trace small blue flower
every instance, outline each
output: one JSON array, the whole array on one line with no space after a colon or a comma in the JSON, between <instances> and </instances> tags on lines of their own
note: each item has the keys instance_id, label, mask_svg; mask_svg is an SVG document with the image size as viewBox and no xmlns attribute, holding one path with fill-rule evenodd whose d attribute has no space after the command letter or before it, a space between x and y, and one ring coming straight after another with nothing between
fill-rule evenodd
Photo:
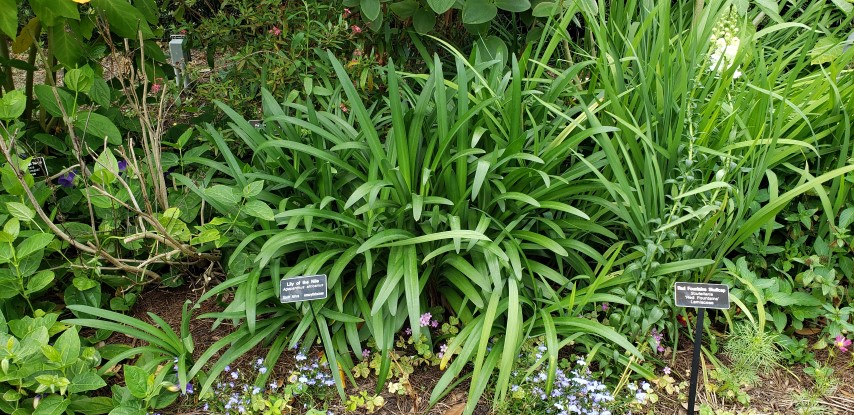
<instances>
[{"instance_id":1,"label":"small blue flower","mask_svg":"<svg viewBox=\"0 0 854 415\"><path fill-rule=\"evenodd\" d=\"M66 188L70 188L74 187L74 182L76 175L75 171L71 171L66 174L59 177L58 182L60 185Z\"/></svg>"}]
</instances>

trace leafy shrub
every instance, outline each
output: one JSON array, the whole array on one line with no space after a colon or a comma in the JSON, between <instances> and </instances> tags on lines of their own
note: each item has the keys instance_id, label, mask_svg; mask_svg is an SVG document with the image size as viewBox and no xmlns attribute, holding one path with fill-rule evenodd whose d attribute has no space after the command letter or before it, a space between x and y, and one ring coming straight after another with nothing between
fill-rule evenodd
<instances>
[{"instance_id":1,"label":"leafy shrub","mask_svg":"<svg viewBox=\"0 0 854 415\"><path fill-rule=\"evenodd\" d=\"M368 38L362 34L357 21L352 21L343 15L343 9L326 2L310 1L282 3L274 0L260 1L223 1L216 15L204 20L197 28L189 28L188 34L205 49L210 70L210 78L198 84L197 93L204 100L221 100L242 113L253 117L261 115L257 100L265 87L277 98L300 91L307 95L328 96L335 87L326 81L334 74L324 51L331 50L339 57L354 61L347 67L354 71L356 64L375 55ZM358 76L365 91L373 90L379 82L374 72L363 66ZM223 66L215 61L225 58Z\"/></svg>"},{"instance_id":2,"label":"leafy shrub","mask_svg":"<svg viewBox=\"0 0 854 415\"><path fill-rule=\"evenodd\" d=\"M0 311L0 366L0 410L10 414L34 408L40 413L66 412L70 413L105 414L112 409L110 399L105 397L85 397L92 391L105 387L106 383L95 369L100 365L101 357L94 347L82 347L76 328L57 322L58 314L34 310L33 316L7 321Z\"/></svg>"}]
</instances>

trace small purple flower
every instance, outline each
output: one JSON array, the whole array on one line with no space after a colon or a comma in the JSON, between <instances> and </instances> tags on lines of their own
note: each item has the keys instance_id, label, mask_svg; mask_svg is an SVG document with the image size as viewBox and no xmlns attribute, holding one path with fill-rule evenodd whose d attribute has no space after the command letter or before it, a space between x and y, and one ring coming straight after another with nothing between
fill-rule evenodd
<instances>
[{"instance_id":1,"label":"small purple flower","mask_svg":"<svg viewBox=\"0 0 854 415\"><path fill-rule=\"evenodd\" d=\"M430 326L433 328L438 328L438 322L437 320L433 320L430 322Z\"/></svg>"},{"instance_id":2,"label":"small purple flower","mask_svg":"<svg viewBox=\"0 0 854 415\"><path fill-rule=\"evenodd\" d=\"M412 334L412 330L411 328L407 328L405 331L406 335L411 336Z\"/></svg>"},{"instance_id":3,"label":"small purple flower","mask_svg":"<svg viewBox=\"0 0 854 415\"><path fill-rule=\"evenodd\" d=\"M367 359L370 356L371 352L371 351L367 349L363 349L362 351L362 355L363 359Z\"/></svg>"},{"instance_id":4,"label":"small purple flower","mask_svg":"<svg viewBox=\"0 0 854 415\"><path fill-rule=\"evenodd\" d=\"M601 308L603 312L607 312L609 308L609 304L606 302L601 304Z\"/></svg>"},{"instance_id":5,"label":"small purple flower","mask_svg":"<svg viewBox=\"0 0 854 415\"><path fill-rule=\"evenodd\" d=\"M259 373L261 374L265 374L267 372L267 368L262 366L262 367L259 368Z\"/></svg>"},{"instance_id":6,"label":"small purple flower","mask_svg":"<svg viewBox=\"0 0 854 415\"><path fill-rule=\"evenodd\" d=\"M662 372L666 375L670 375L672 370L671 369L670 367L666 366L662 369Z\"/></svg>"},{"instance_id":7,"label":"small purple flower","mask_svg":"<svg viewBox=\"0 0 854 415\"><path fill-rule=\"evenodd\" d=\"M195 392L194 391L192 383L188 383L186 386L186 393L187 395L191 395Z\"/></svg>"},{"instance_id":8,"label":"small purple flower","mask_svg":"<svg viewBox=\"0 0 854 415\"><path fill-rule=\"evenodd\" d=\"M119 161L118 162L118 168L120 172L124 172L127 168L128 163L127 162L126 160L121 160Z\"/></svg>"},{"instance_id":9,"label":"small purple flower","mask_svg":"<svg viewBox=\"0 0 854 415\"><path fill-rule=\"evenodd\" d=\"M74 180L76 176L76 172L72 171L66 174L59 177L58 182L60 185L66 188L70 188L74 187Z\"/></svg>"},{"instance_id":10,"label":"small purple flower","mask_svg":"<svg viewBox=\"0 0 854 415\"><path fill-rule=\"evenodd\" d=\"M300 352L295 356L295 360L298 361L303 361L307 359L307 358L304 354Z\"/></svg>"},{"instance_id":11,"label":"small purple flower","mask_svg":"<svg viewBox=\"0 0 854 415\"><path fill-rule=\"evenodd\" d=\"M432 314L429 312L425 312L427 313L422 314L420 318L420 326L422 327L426 327L430 325L432 318Z\"/></svg>"},{"instance_id":12,"label":"small purple flower","mask_svg":"<svg viewBox=\"0 0 854 415\"><path fill-rule=\"evenodd\" d=\"M658 332L654 327L651 331L650 335L654 342L656 347L655 347L658 352L664 352L664 348L661 344L661 343L663 339L663 334Z\"/></svg>"}]
</instances>

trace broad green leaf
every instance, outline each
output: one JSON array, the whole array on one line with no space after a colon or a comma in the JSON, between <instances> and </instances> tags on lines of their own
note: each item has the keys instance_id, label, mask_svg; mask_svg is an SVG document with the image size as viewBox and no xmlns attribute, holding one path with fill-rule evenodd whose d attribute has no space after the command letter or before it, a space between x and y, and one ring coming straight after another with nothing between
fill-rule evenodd
<instances>
[{"instance_id":1,"label":"broad green leaf","mask_svg":"<svg viewBox=\"0 0 854 415\"><path fill-rule=\"evenodd\" d=\"M109 412L109 415L146 415L147 413L146 411L140 408L135 407L126 405L122 405L115 408Z\"/></svg>"},{"instance_id":2,"label":"broad green leaf","mask_svg":"<svg viewBox=\"0 0 854 415\"><path fill-rule=\"evenodd\" d=\"M467 0L463 8L463 23L473 25L485 23L492 21L496 17L498 9L495 4L488 0Z\"/></svg>"},{"instance_id":3,"label":"broad green leaf","mask_svg":"<svg viewBox=\"0 0 854 415\"><path fill-rule=\"evenodd\" d=\"M513 12L523 12L530 9L531 5L529 0L495 0L496 7L502 10Z\"/></svg>"},{"instance_id":4,"label":"broad green leaf","mask_svg":"<svg viewBox=\"0 0 854 415\"><path fill-rule=\"evenodd\" d=\"M265 202L258 200L252 200L243 205L242 211L248 215L254 217L269 221L275 220L275 215L273 211Z\"/></svg>"},{"instance_id":5,"label":"broad green leaf","mask_svg":"<svg viewBox=\"0 0 854 415\"><path fill-rule=\"evenodd\" d=\"M26 107L26 95L21 91L15 89L4 94L0 99L0 120L10 121L20 117L23 113Z\"/></svg>"},{"instance_id":6,"label":"broad green leaf","mask_svg":"<svg viewBox=\"0 0 854 415\"><path fill-rule=\"evenodd\" d=\"M448 11L455 4L456 0L426 0L431 9L437 14L442 14Z\"/></svg>"},{"instance_id":7,"label":"broad green leaf","mask_svg":"<svg viewBox=\"0 0 854 415\"><path fill-rule=\"evenodd\" d=\"M436 21L436 15L431 11L421 9L417 9L413 15L413 26L418 33L423 34L429 32L434 28Z\"/></svg>"},{"instance_id":8,"label":"broad green leaf","mask_svg":"<svg viewBox=\"0 0 854 415\"><path fill-rule=\"evenodd\" d=\"M75 128L88 137L94 137L98 143L102 142L106 139L107 143L114 145L121 145L123 141L121 132L119 130L110 119L100 114L90 111L83 111L78 114L74 121Z\"/></svg>"},{"instance_id":9,"label":"broad green leaf","mask_svg":"<svg viewBox=\"0 0 854 415\"><path fill-rule=\"evenodd\" d=\"M42 270L37 273L29 278L27 282L27 286L26 290L28 295L30 295L38 292L45 288L54 280L55 276L53 270Z\"/></svg>"},{"instance_id":10,"label":"broad green leaf","mask_svg":"<svg viewBox=\"0 0 854 415\"><path fill-rule=\"evenodd\" d=\"M131 39L138 39L140 31L144 39L152 38L153 34L143 14L128 2L124 0L93 0L89 3L95 10L101 13L105 16L111 31L121 37Z\"/></svg>"},{"instance_id":11,"label":"broad green leaf","mask_svg":"<svg viewBox=\"0 0 854 415\"><path fill-rule=\"evenodd\" d=\"M80 35L72 30L65 23L61 23L47 28L48 42L57 60L66 67L73 68L84 63L86 56L86 47Z\"/></svg>"},{"instance_id":12,"label":"broad green leaf","mask_svg":"<svg viewBox=\"0 0 854 415\"><path fill-rule=\"evenodd\" d=\"M77 92L88 93L90 90L94 82L94 72L89 65L86 65L81 68L72 69L67 72L64 78L65 86L71 90Z\"/></svg>"},{"instance_id":13,"label":"broad green leaf","mask_svg":"<svg viewBox=\"0 0 854 415\"><path fill-rule=\"evenodd\" d=\"M91 178L94 182L104 185L113 183L119 173L118 162L110 148L105 148L96 160Z\"/></svg>"},{"instance_id":14,"label":"broad green leaf","mask_svg":"<svg viewBox=\"0 0 854 415\"><path fill-rule=\"evenodd\" d=\"M35 216L35 211L23 204L18 202L7 202L6 205L7 209L11 215L17 219L22 222L28 222L32 221Z\"/></svg>"},{"instance_id":15,"label":"broad green leaf","mask_svg":"<svg viewBox=\"0 0 854 415\"><path fill-rule=\"evenodd\" d=\"M412 17L415 12L419 9L419 3L415 0L404 0L393 3L389 6L390 10L401 19L406 19Z\"/></svg>"},{"instance_id":16,"label":"broad green leaf","mask_svg":"<svg viewBox=\"0 0 854 415\"><path fill-rule=\"evenodd\" d=\"M45 26L52 26L62 22L64 18L79 20L78 4L72 1L52 0L29 0L29 5Z\"/></svg>"},{"instance_id":17,"label":"broad green leaf","mask_svg":"<svg viewBox=\"0 0 854 415\"><path fill-rule=\"evenodd\" d=\"M72 282L77 289L81 291L85 291L95 287L99 285L97 281L87 277L83 276L75 276Z\"/></svg>"},{"instance_id":18,"label":"broad green leaf","mask_svg":"<svg viewBox=\"0 0 854 415\"><path fill-rule=\"evenodd\" d=\"M41 400L38 406L33 413L33 415L59 415L63 414L70 403L70 400L59 395L53 394L47 396Z\"/></svg>"},{"instance_id":19,"label":"broad green leaf","mask_svg":"<svg viewBox=\"0 0 854 415\"><path fill-rule=\"evenodd\" d=\"M380 14L381 9L380 0L360 0L360 9L366 20L373 21L377 20Z\"/></svg>"},{"instance_id":20,"label":"broad green leaf","mask_svg":"<svg viewBox=\"0 0 854 415\"><path fill-rule=\"evenodd\" d=\"M105 80L100 77L96 77L93 82L92 86L88 93L89 96L94 102L102 107L106 108L110 107L111 99L111 94L110 89Z\"/></svg>"},{"instance_id":21,"label":"broad green leaf","mask_svg":"<svg viewBox=\"0 0 854 415\"><path fill-rule=\"evenodd\" d=\"M815 297L805 292L795 292L788 294L778 291L773 293L766 299L770 302L785 307L795 305L807 307L817 307L821 305L821 301Z\"/></svg>"},{"instance_id":22,"label":"broad green leaf","mask_svg":"<svg viewBox=\"0 0 854 415\"><path fill-rule=\"evenodd\" d=\"M146 397L148 393L148 372L139 367L131 365L124 365L124 377L126 385L133 396L137 398L142 399Z\"/></svg>"},{"instance_id":23,"label":"broad green leaf","mask_svg":"<svg viewBox=\"0 0 854 415\"><path fill-rule=\"evenodd\" d=\"M248 199L257 196L263 190L264 186L264 180L256 181L247 184L243 189L243 196Z\"/></svg>"},{"instance_id":24,"label":"broad green leaf","mask_svg":"<svg viewBox=\"0 0 854 415\"><path fill-rule=\"evenodd\" d=\"M0 0L0 33L4 34L11 39L16 39L18 24L18 8L15 0Z\"/></svg>"},{"instance_id":25,"label":"broad green leaf","mask_svg":"<svg viewBox=\"0 0 854 415\"><path fill-rule=\"evenodd\" d=\"M54 346L60 354L62 366L66 366L76 361L80 354L80 339L77 331L74 327L67 329L59 336L54 344Z\"/></svg>"},{"instance_id":26,"label":"broad green leaf","mask_svg":"<svg viewBox=\"0 0 854 415\"><path fill-rule=\"evenodd\" d=\"M230 187L223 185L215 185L204 190L206 196L223 205L229 207L237 207L241 200L241 193Z\"/></svg>"},{"instance_id":27,"label":"broad green leaf","mask_svg":"<svg viewBox=\"0 0 854 415\"><path fill-rule=\"evenodd\" d=\"M16 218L13 217L7 221L4 225L3 231L11 238L7 242L12 242L18 236L20 229L20 221ZM839 222L842 223L842 221Z\"/></svg>"},{"instance_id":28,"label":"broad green leaf","mask_svg":"<svg viewBox=\"0 0 854 415\"><path fill-rule=\"evenodd\" d=\"M831 36L823 37L817 41L813 49L808 52L811 58L811 64L816 65L830 63L843 54L843 45L839 39Z\"/></svg>"},{"instance_id":29,"label":"broad green leaf","mask_svg":"<svg viewBox=\"0 0 854 415\"><path fill-rule=\"evenodd\" d=\"M157 25L159 22L160 13L158 5L155 0L137 0L133 2L136 7L145 17L148 23L152 25Z\"/></svg>"},{"instance_id":30,"label":"broad green leaf","mask_svg":"<svg viewBox=\"0 0 854 415\"><path fill-rule=\"evenodd\" d=\"M110 397L101 396L99 397L95 397L75 396L68 408L70 410L77 414L88 415L101 415L110 412L115 406ZM69 392L73 386L73 385L69 387ZM145 414L143 410L143 415Z\"/></svg>"},{"instance_id":31,"label":"broad green leaf","mask_svg":"<svg viewBox=\"0 0 854 415\"><path fill-rule=\"evenodd\" d=\"M544 1L539 3L533 8L532 13L533 17L541 17L546 18L557 14L561 9L557 1Z\"/></svg>"},{"instance_id":32,"label":"broad green leaf","mask_svg":"<svg viewBox=\"0 0 854 415\"><path fill-rule=\"evenodd\" d=\"M39 101L40 106L52 116L57 117L62 117L62 108L66 111L67 114L72 114L74 110L73 105L74 101L74 97L65 90L61 88L57 88L57 93L61 101L57 101L53 91L53 87L46 85L35 85L34 90L35 94Z\"/></svg>"},{"instance_id":33,"label":"broad green leaf","mask_svg":"<svg viewBox=\"0 0 854 415\"><path fill-rule=\"evenodd\" d=\"M202 244L218 240L221 236L219 229L206 229L200 232L198 236L191 239L191 244Z\"/></svg>"},{"instance_id":34,"label":"broad green leaf","mask_svg":"<svg viewBox=\"0 0 854 415\"><path fill-rule=\"evenodd\" d=\"M16 248L16 254L19 259L27 256L37 251L43 250L54 238L54 234L40 233L29 237L20 243Z\"/></svg>"}]
</instances>

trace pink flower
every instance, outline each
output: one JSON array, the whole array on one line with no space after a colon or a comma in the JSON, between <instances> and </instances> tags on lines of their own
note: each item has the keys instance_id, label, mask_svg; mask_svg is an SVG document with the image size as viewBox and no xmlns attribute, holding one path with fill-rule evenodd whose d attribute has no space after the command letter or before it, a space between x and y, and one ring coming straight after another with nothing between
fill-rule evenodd
<instances>
[{"instance_id":1,"label":"pink flower","mask_svg":"<svg viewBox=\"0 0 854 415\"><path fill-rule=\"evenodd\" d=\"M427 313L422 314L420 318L420 326L422 327L426 327L430 325L432 318L432 314L429 312L425 312Z\"/></svg>"},{"instance_id":2,"label":"pink flower","mask_svg":"<svg viewBox=\"0 0 854 415\"><path fill-rule=\"evenodd\" d=\"M162 85L158 83L154 83L153 85L152 83L151 92L155 94L156 94L160 92L162 88Z\"/></svg>"},{"instance_id":3,"label":"pink flower","mask_svg":"<svg viewBox=\"0 0 854 415\"><path fill-rule=\"evenodd\" d=\"M601 304L601 308L603 312L607 312L609 308L609 304L606 302Z\"/></svg>"},{"instance_id":4,"label":"pink flower","mask_svg":"<svg viewBox=\"0 0 854 415\"><path fill-rule=\"evenodd\" d=\"M274 36L278 36L281 35L282 32L278 27L274 26L267 32L274 35Z\"/></svg>"},{"instance_id":5,"label":"pink flower","mask_svg":"<svg viewBox=\"0 0 854 415\"><path fill-rule=\"evenodd\" d=\"M362 32L362 28L356 25L352 25L351 28L352 31L354 35L359 34Z\"/></svg>"},{"instance_id":6,"label":"pink flower","mask_svg":"<svg viewBox=\"0 0 854 415\"><path fill-rule=\"evenodd\" d=\"M355 57L359 57L363 55L363 54L362 50L358 49L357 49L353 52L353 56Z\"/></svg>"},{"instance_id":7,"label":"pink flower","mask_svg":"<svg viewBox=\"0 0 854 415\"><path fill-rule=\"evenodd\" d=\"M433 320L430 322L430 326L433 328L437 328L438 326L438 322L437 320Z\"/></svg>"},{"instance_id":8,"label":"pink flower","mask_svg":"<svg viewBox=\"0 0 854 415\"><path fill-rule=\"evenodd\" d=\"M349 111L348 107L342 103L339 106L342 111L346 113Z\"/></svg>"},{"instance_id":9,"label":"pink flower","mask_svg":"<svg viewBox=\"0 0 854 415\"><path fill-rule=\"evenodd\" d=\"M670 375L672 370L671 369L670 367L665 366L662 370L662 372L666 375Z\"/></svg>"},{"instance_id":10,"label":"pink flower","mask_svg":"<svg viewBox=\"0 0 854 415\"><path fill-rule=\"evenodd\" d=\"M852 346L852 341L848 339L840 334L836 336L834 343L835 346L839 348L840 351L844 353L848 351L848 347Z\"/></svg>"},{"instance_id":11,"label":"pink flower","mask_svg":"<svg viewBox=\"0 0 854 415\"><path fill-rule=\"evenodd\" d=\"M343 17L346 18L352 15L352 11L348 8L345 8L344 11Z\"/></svg>"}]
</instances>

